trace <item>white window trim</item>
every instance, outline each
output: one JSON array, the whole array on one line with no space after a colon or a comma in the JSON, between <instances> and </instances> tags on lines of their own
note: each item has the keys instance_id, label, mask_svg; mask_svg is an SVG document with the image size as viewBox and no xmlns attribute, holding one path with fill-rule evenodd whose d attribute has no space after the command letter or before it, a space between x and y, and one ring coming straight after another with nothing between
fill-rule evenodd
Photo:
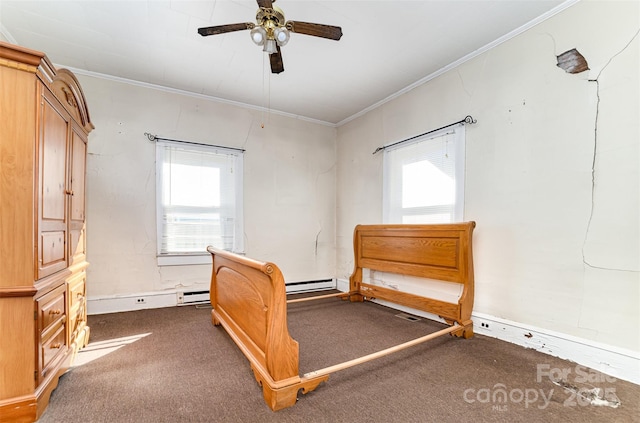
<instances>
[{"instance_id":1,"label":"white window trim","mask_svg":"<svg viewBox=\"0 0 640 423\"><path fill-rule=\"evenodd\" d=\"M161 150L161 146L168 145L173 145L184 147L184 142L164 140L157 140L156 145L156 250L157 266L196 265L207 265L211 264L211 255L205 251L201 253L161 254L159 241L163 235L160 222L162 221L162 206L160 203L162 200L162 173L160 169L163 163L163 155ZM234 245L234 253L244 254L244 249L243 211L235 222L235 231L241 235L236 238ZM240 160L234 173L236 180L236 186L241 188L240 195L236 195L236 206L243 210L243 160ZM216 146L200 145L189 143L189 148L196 150L200 149L204 151L210 152L214 150L236 155L244 153L235 149Z\"/></svg>"},{"instance_id":2,"label":"white window trim","mask_svg":"<svg viewBox=\"0 0 640 423\"><path fill-rule=\"evenodd\" d=\"M212 261L211 255L207 253L205 254L196 254L188 255L184 254L180 255L169 255L165 254L161 255L157 255L157 262L158 266L166 266L189 265L210 265Z\"/></svg>"}]
</instances>

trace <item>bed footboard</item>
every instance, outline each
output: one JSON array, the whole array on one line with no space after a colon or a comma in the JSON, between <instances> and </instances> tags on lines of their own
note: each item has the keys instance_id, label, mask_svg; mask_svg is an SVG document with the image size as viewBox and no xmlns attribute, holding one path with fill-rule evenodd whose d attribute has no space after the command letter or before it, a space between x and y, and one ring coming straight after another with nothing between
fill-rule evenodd
<instances>
[{"instance_id":1,"label":"bed footboard","mask_svg":"<svg viewBox=\"0 0 640 423\"><path fill-rule=\"evenodd\" d=\"M211 253L213 262L210 292L213 325L222 325L250 362L256 379L262 387L265 400L273 411L294 405L299 389L306 393L315 389L327 376L303 380L299 376L299 347L297 342L290 337L287 325L287 308L285 283L281 272L275 264L262 262L210 247L206 250Z\"/></svg>"}]
</instances>

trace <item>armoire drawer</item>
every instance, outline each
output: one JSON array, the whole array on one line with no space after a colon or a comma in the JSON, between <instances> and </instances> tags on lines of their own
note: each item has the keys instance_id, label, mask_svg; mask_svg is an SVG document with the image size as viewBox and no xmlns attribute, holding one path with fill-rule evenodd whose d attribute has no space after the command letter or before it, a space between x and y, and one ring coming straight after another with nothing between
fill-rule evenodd
<instances>
[{"instance_id":1,"label":"armoire drawer","mask_svg":"<svg viewBox=\"0 0 640 423\"><path fill-rule=\"evenodd\" d=\"M69 282L69 300L70 310L81 304L85 302L85 296L86 286L85 281L86 273L82 271L78 276L74 276L73 280Z\"/></svg>"},{"instance_id":2,"label":"armoire drawer","mask_svg":"<svg viewBox=\"0 0 640 423\"><path fill-rule=\"evenodd\" d=\"M40 357L41 359L42 377L47 375L50 365L55 363L57 357L60 355L65 353L67 349L66 342L66 330L65 323L63 320L59 325L54 327L55 329L48 339L42 339Z\"/></svg>"},{"instance_id":3,"label":"armoire drawer","mask_svg":"<svg viewBox=\"0 0 640 423\"><path fill-rule=\"evenodd\" d=\"M38 313L38 325L41 335L43 334L59 321L65 319L66 315L66 292L65 285L63 284L36 300Z\"/></svg>"}]
</instances>

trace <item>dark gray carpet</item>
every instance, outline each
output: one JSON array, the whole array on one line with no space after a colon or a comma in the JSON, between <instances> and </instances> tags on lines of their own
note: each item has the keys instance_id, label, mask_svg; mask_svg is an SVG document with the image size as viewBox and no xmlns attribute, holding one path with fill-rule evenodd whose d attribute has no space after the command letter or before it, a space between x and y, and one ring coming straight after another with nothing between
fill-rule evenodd
<instances>
[{"instance_id":1,"label":"dark gray carpet","mask_svg":"<svg viewBox=\"0 0 640 423\"><path fill-rule=\"evenodd\" d=\"M101 357L73 368L62 377L40 422L137 422L519 422L640 422L640 386L609 378L571 363L494 339L477 335L467 340L445 336L377 360L332 374L328 381L309 394L299 393L296 406L273 413L265 403L247 360L222 328L210 325L210 309L189 306L90 316L91 344L78 358L80 363L92 354L105 353ZM355 358L437 330L444 326L427 320L412 322L395 316L400 312L370 303L351 303L334 298L313 302L290 304L288 316L291 336L300 343L300 374ZM555 384L546 376L538 378L538 367L552 371L570 371L568 379ZM598 386L610 405L620 401L618 407L592 405L588 398ZM122 344L117 349L106 341L132 337L112 344Z\"/></svg>"}]
</instances>

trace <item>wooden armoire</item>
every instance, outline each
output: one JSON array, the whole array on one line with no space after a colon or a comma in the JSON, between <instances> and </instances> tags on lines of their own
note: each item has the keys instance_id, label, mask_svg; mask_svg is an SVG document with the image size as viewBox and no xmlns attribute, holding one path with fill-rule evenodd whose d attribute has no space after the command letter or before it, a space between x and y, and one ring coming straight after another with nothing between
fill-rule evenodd
<instances>
[{"instance_id":1,"label":"wooden armoire","mask_svg":"<svg viewBox=\"0 0 640 423\"><path fill-rule=\"evenodd\" d=\"M20 422L37 420L45 409L61 375L68 369L77 351L88 343L89 329L86 323L86 292L85 173L88 134L93 129L83 92L76 78L70 71L55 68L44 53L0 42L0 360L0 421Z\"/></svg>"}]
</instances>

